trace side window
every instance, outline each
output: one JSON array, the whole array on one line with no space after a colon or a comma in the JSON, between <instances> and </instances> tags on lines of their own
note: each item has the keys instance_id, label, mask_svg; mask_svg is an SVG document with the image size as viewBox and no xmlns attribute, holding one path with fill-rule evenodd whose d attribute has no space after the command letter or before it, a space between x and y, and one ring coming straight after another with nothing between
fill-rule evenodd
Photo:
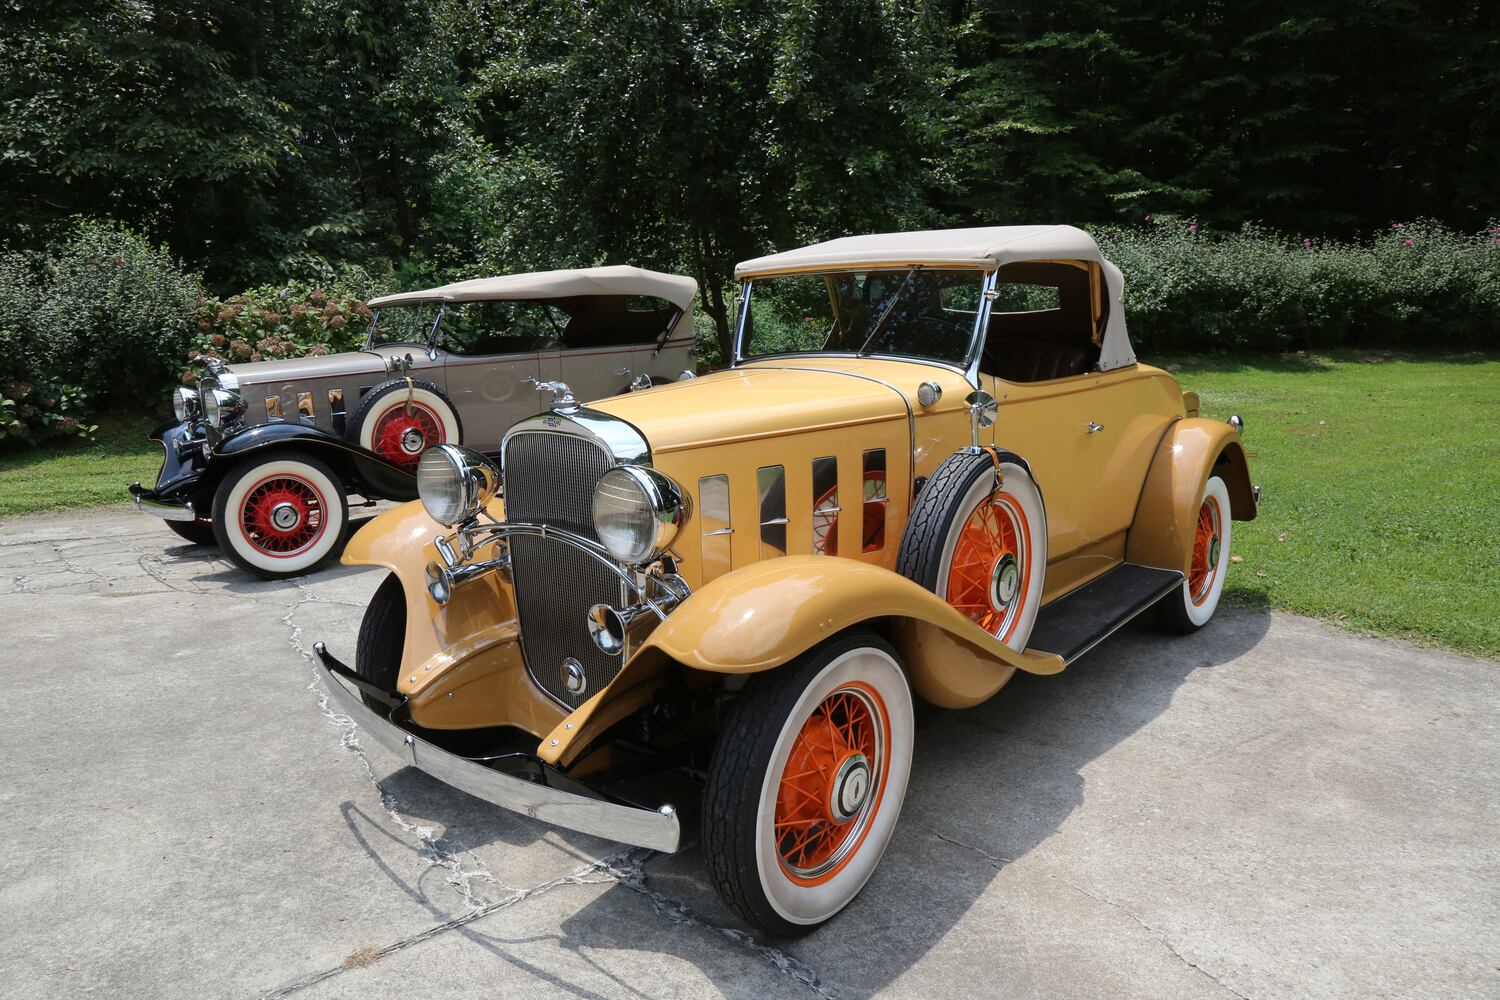
<instances>
[{"instance_id":1,"label":"side window","mask_svg":"<svg viewBox=\"0 0 1500 1000\"><path fill-rule=\"evenodd\" d=\"M592 295L575 297L560 303L567 315L561 336L564 350L577 350L652 344L661 338L675 323L681 311L665 300L649 296Z\"/></svg>"},{"instance_id":2,"label":"side window","mask_svg":"<svg viewBox=\"0 0 1500 1000\"><path fill-rule=\"evenodd\" d=\"M442 341L446 348L460 355L491 355L530 352L556 336L561 326L548 303L528 301L492 301L449 304L444 314L440 330Z\"/></svg>"},{"instance_id":3,"label":"side window","mask_svg":"<svg viewBox=\"0 0 1500 1000\"><path fill-rule=\"evenodd\" d=\"M1096 263L1077 261L1030 261L1003 266L998 273L981 360L981 371L1010 382L1039 382L1082 375L1093 371L1099 359L1102 318L1095 307L1094 287L1101 277Z\"/></svg>"}]
</instances>

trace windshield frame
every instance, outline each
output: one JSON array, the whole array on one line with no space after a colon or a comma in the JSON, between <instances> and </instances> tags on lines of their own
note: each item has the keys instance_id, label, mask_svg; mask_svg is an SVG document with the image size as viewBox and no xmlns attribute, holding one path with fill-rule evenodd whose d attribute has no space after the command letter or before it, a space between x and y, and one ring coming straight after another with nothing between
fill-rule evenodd
<instances>
[{"instance_id":1,"label":"windshield frame","mask_svg":"<svg viewBox=\"0 0 1500 1000\"><path fill-rule=\"evenodd\" d=\"M997 269L946 264L913 264L861 267L857 265L760 274L744 278L736 302L738 310L734 323L732 369L750 363L775 360L824 357L835 358L892 360L939 367L961 374L974 387L979 387L979 361L983 336L988 326L991 304L995 296ZM744 351L747 318L754 284L783 277L885 272L909 274L924 268L947 271L971 270L981 278L979 303L967 351L962 363L913 355L844 351L809 351L745 356Z\"/></svg>"},{"instance_id":2,"label":"windshield frame","mask_svg":"<svg viewBox=\"0 0 1500 1000\"><path fill-rule=\"evenodd\" d=\"M377 347L401 346L423 346L431 355L437 345L437 334L447 309L447 301L439 299L432 299L398 303L374 309L371 322L367 329L363 351L375 351ZM388 309L399 309L429 305L436 302L438 309L423 341L405 340L397 340L376 344L375 340L381 314Z\"/></svg>"}]
</instances>

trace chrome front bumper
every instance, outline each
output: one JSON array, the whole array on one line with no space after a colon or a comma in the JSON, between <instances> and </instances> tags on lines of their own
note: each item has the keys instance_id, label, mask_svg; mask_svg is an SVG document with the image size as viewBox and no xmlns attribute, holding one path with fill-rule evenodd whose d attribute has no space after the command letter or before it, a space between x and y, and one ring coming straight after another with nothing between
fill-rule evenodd
<instances>
[{"instance_id":1,"label":"chrome front bumper","mask_svg":"<svg viewBox=\"0 0 1500 1000\"><path fill-rule=\"evenodd\" d=\"M409 764L462 791L493 804L557 826L627 844L671 853L680 846L680 826L677 811L668 805L655 810L603 801L512 776L446 751L404 730L367 706L358 694L336 678L329 664L335 662L321 642L315 645L315 668L340 713L347 716L375 740Z\"/></svg>"},{"instance_id":2,"label":"chrome front bumper","mask_svg":"<svg viewBox=\"0 0 1500 1000\"><path fill-rule=\"evenodd\" d=\"M173 521L196 521L198 517L190 502L165 502L145 496L147 492L138 481L127 486L131 500L137 511Z\"/></svg>"}]
</instances>

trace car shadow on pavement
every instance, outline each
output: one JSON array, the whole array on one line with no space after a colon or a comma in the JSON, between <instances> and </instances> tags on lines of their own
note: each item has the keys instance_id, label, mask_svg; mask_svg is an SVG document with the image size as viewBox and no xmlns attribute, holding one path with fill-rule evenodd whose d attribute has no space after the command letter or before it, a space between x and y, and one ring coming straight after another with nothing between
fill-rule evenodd
<instances>
[{"instance_id":1,"label":"car shadow on pavement","mask_svg":"<svg viewBox=\"0 0 1500 1000\"><path fill-rule=\"evenodd\" d=\"M445 830L436 847L447 856L460 858L491 845L524 850L546 838L550 848L566 850L583 866L606 855L613 860L600 876L617 884L570 914L547 939L581 957L580 949L638 951L647 946L638 919L622 918L642 901L663 919L709 932L709 949L702 934L650 935L661 953L695 965L728 996L745 992L741 961L727 961L717 952L748 949L772 968L843 999L869 996L890 985L955 927L1004 868L1050 838L1085 799L1085 768L1161 715L1190 674L1234 661L1256 645L1270 628L1265 608L1225 608L1211 624L1189 638L1165 635L1144 622L1133 624L1055 677L1018 676L988 703L965 711L919 707L914 767L898 830L871 882L849 908L806 938L780 941L741 923L712 889L694 831L685 831L689 846L675 855L622 851L619 846L535 823L455 791L414 768L403 768L380 782L383 791L412 815L438 820ZM351 832L389 879L443 922L463 918L465 903L392 869L372 842L372 832L389 824L345 802L344 817ZM553 987L591 997L591 991L523 960L508 942L463 921L455 929L496 956L538 976ZM487 886L490 897L505 894Z\"/></svg>"}]
</instances>

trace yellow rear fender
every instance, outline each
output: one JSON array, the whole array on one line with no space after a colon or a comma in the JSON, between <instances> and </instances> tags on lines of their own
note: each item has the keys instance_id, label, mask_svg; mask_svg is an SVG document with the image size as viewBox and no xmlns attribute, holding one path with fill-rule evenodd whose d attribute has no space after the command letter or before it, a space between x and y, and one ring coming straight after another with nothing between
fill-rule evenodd
<instances>
[{"instance_id":1,"label":"yellow rear fender","mask_svg":"<svg viewBox=\"0 0 1500 1000\"><path fill-rule=\"evenodd\" d=\"M1188 572L1195 526L1205 484L1211 475L1219 476L1228 488L1232 520L1252 520L1256 516L1257 504L1240 435L1229 423L1201 418L1186 418L1173 423L1163 438L1152 461L1127 541L1126 560L1143 565Z\"/></svg>"}]
</instances>

